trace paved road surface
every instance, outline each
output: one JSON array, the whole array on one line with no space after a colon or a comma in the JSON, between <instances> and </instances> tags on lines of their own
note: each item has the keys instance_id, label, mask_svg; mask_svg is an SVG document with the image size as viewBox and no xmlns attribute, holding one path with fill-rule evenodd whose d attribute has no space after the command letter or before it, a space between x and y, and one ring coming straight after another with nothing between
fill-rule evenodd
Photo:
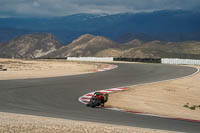
<instances>
[{"instance_id":1,"label":"paved road surface","mask_svg":"<svg viewBox=\"0 0 200 133\"><path fill-rule=\"evenodd\" d=\"M127 113L120 112L108 110L87 108L88 107L77 101L79 97L84 94L95 90L112 88L117 87L132 85L175 78L185 76L194 73L197 69L186 67L174 66L170 65L152 64L116 64L120 67L109 71L89 74L70 76L50 78L33 79L21 80L12 80L0 81L0 111L7 112L21 113L26 114L30 114L42 116L46 116L69 119L89 121L123 125L142 127L149 128L169 130L185 132L200 132L200 123L196 123L184 121L161 118L150 116L135 115Z\"/></svg>"}]
</instances>

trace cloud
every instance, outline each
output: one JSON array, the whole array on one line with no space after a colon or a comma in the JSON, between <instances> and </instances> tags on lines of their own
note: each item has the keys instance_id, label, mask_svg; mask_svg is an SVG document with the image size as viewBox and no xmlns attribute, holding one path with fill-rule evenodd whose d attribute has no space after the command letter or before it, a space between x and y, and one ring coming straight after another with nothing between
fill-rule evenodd
<instances>
[{"instance_id":1,"label":"cloud","mask_svg":"<svg viewBox=\"0 0 200 133\"><path fill-rule=\"evenodd\" d=\"M200 8L200 0L1 0L0 3L0 16L61 16L73 14L78 13L110 13L108 14L127 12L142 12L146 11L163 10L181 9L190 10L199 10Z\"/></svg>"}]
</instances>

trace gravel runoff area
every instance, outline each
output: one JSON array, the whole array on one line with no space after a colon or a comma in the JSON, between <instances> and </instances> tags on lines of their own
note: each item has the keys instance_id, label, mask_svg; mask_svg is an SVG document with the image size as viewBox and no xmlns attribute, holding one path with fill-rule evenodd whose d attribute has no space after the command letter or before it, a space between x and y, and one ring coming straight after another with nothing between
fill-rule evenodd
<instances>
[{"instance_id":1,"label":"gravel runoff area","mask_svg":"<svg viewBox=\"0 0 200 133\"><path fill-rule=\"evenodd\" d=\"M200 93L200 73L197 73L197 74L190 77L182 78L173 80L165 81L160 82L128 87L129 89L111 94L110 94L108 103L106 103L106 106L111 107L117 108L124 109L128 111L141 112L148 114L158 115L167 117L178 118L198 120L199 122L200 118L200 97L199 99ZM197 67L200 68L200 66Z\"/></svg>"},{"instance_id":2,"label":"gravel runoff area","mask_svg":"<svg viewBox=\"0 0 200 133\"><path fill-rule=\"evenodd\" d=\"M3 66L4 69L7 69L7 71L0 71L0 80L17 79L37 78L51 77L64 76L69 75L82 74L96 71L97 69L101 69L106 67L109 65L107 64L98 63L84 62L75 62L64 60L30 60L10 59L1 59L0 57L0 66Z\"/></svg>"},{"instance_id":3,"label":"gravel runoff area","mask_svg":"<svg viewBox=\"0 0 200 133\"><path fill-rule=\"evenodd\" d=\"M36 116L26 115L7 113L0 112L0 132L3 133L173 133L173 132L161 130L148 129L131 127L126 126L122 126L107 124L96 123L80 121L67 120L63 119L52 118Z\"/></svg>"}]
</instances>

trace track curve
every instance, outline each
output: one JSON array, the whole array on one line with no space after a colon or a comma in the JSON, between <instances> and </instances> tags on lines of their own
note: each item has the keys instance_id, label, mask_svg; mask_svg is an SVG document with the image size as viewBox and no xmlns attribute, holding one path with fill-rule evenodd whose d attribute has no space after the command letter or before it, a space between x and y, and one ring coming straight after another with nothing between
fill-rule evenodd
<instances>
[{"instance_id":1,"label":"track curve","mask_svg":"<svg viewBox=\"0 0 200 133\"><path fill-rule=\"evenodd\" d=\"M160 118L152 116L144 116L108 110L87 108L77 100L80 96L89 92L102 89L115 88L115 87L133 85L158 81L181 77L194 73L197 70L194 68L169 65L153 64L117 64L118 68L109 71L97 73L69 76L50 78L33 79L19 80L10 80L0 81L0 112L10 112L45 116L69 119L89 121L106 123L140 127L157 129L178 131L185 132L199 132L200 128L200 123L190 122L178 120L174 120L165 118Z\"/></svg>"}]
</instances>

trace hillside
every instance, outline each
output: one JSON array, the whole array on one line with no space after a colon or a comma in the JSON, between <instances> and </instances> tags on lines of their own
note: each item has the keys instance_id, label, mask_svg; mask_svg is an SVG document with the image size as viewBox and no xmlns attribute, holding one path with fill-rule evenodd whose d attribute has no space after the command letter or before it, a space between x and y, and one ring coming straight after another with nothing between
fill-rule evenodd
<instances>
[{"instance_id":1,"label":"hillside","mask_svg":"<svg viewBox=\"0 0 200 133\"><path fill-rule=\"evenodd\" d=\"M150 41L152 42L147 42L132 48L130 48L124 51L123 52L122 56L124 57L137 58L183 58L188 59L192 58L196 59L200 59L200 42L191 41L185 42L166 42L154 41ZM131 44L130 42L129 46Z\"/></svg>"},{"instance_id":2,"label":"hillside","mask_svg":"<svg viewBox=\"0 0 200 133\"><path fill-rule=\"evenodd\" d=\"M119 47L119 44L104 37L100 36L94 36L89 34L85 34L87 35L84 35L75 40L70 44L66 46L64 46L57 50L45 56L46 57L51 58L55 57L60 58L71 56L79 57L82 56L86 57L89 56L97 56L97 53L106 49L112 48L116 48Z\"/></svg>"},{"instance_id":3,"label":"hillside","mask_svg":"<svg viewBox=\"0 0 200 133\"><path fill-rule=\"evenodd\" d=\"M193 41L179 42L170 42L152 41L146 42L138 40L132 40L129 42L122 44L117 43L106 38L101 36L96 36L88 34L86 34L73 41L72 43L66 46L64 46L57 50L43 57L54 58L61 58L71 56L80 57L82 56L87 57L91 56L102 57L119 57L138 58L195 58L200 59L200 42Z\"/></svg>"},{"instance_id":4,"label":"hillside","mask_svg":"<svg viewBox=\"0 0 200 133\"><path fill-rule=\"evenodd\" d=\"M29 35L24 35L17 38L7 43L1 45L0 52L0 57L7 58L37 58L45 55L53 51L54 51L62 46L60 42L56 40L56 39L53 35L49 34L27 34Z\"/></svg>"},{"instance_id":5,"label":"hillside","mask_svg":"<svg viewBox=\"0 0 200 133\"><path fill-rule=\"evenodd\" d=\"M141 41L137 39L129 41L129 42L121 44L106 38L102 36L95 36L90 34L86 34L81 36L73 41L68 45L64 45L57 41L53 35L49 34L29 34L27 35L21 36L7 43L0 43L0 57L3 58L56 58L77 57L117 57L140 58L187 58L200 59L200 42L194 41L176 42L154 41Z\"/></svg>"}]
</instances>

